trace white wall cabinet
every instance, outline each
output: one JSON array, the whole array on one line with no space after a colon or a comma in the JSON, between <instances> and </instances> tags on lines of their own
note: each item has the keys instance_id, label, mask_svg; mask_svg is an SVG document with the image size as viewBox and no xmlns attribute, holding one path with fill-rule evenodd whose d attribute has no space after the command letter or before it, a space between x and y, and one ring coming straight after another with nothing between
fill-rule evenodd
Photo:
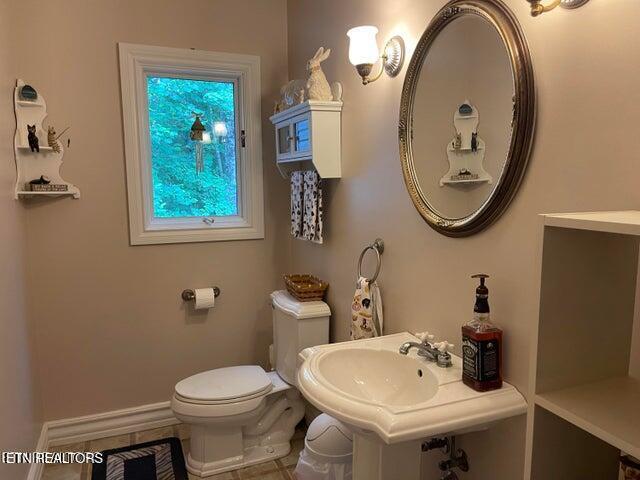
<instances>
[{"instance_id":1,"label":"white wall cabinet","mask_svg":"<svg viewBox=\"0 0 640 480\"><path fill-rule=\"evenodd\" d=\"M341 121L342 101L319 101L309 100L305 102L273 115L270 119L275 127L276 151L276 160L278 168L283 177L288 177L290 171L316 169L322 178L341 178Z\"/></svg>"}]
</instances>

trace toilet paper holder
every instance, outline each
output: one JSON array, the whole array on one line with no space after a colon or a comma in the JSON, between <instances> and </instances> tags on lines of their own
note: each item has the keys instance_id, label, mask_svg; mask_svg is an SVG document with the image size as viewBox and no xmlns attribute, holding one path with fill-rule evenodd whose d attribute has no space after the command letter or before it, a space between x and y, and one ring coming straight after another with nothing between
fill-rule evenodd
<instances>
[{"instance_id":1,"label":"toilet paper holder","mask_svg":"<svg viewBox=\"0 0 640 480\"><path fill-rule=\"evenodd\" d=\"M185 302L190 301L194 301L195 299L195 294L194 290L190 289L186 289L181 292L181 297ZM220 295L221 291L219 287L215 286L213 287L214 293L214 297L217 297L216 298Z\"/></svg>"}]
</instances>

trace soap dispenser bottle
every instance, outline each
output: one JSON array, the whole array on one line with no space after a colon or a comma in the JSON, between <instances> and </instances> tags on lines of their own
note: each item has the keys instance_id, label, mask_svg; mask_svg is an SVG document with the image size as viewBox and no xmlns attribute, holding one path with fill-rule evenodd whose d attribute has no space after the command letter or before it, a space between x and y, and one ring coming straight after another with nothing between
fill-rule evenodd
<instances>
[{"instance_id":1,"label":"soap dispenser bottle","mask_svg":"<svg viewBox=\"0 0 640 480\"><path fill-rule=\"evenodd\" d=\"M491 323L490 318L490 311L488 299L488 289L484 282L489 276L485 274L478 274L471 277L479 279L480 283L476 290L476 297L473 320L462 327L463 375L463 382L470 387L477 391L486 391L500 388L502 384L502 330Z\"/></svg>"}]
</instances>

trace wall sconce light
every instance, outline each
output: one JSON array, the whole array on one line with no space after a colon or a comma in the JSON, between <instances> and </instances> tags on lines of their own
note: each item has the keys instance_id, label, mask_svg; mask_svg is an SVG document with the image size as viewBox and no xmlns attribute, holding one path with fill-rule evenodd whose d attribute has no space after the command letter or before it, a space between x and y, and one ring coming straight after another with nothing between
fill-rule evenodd
<instances>
[{"instance_id":1,"label":"wall sconce light","mask_svg":"<svg viewBox=\"0 0 640 480\"><path fill-rule=\"evenodd\" d=\"M574 9L579 7L583 5L590 0L553 0L549 3L545 5L542 0L527 0L531 5L531 15L536 17L555 8L559 6L563 8L570 9Z\"/></svg>"},{"instance_id":2,"label":"wall sconce light","mask_svg":"<svg viewBox=\"0 0 640 480\"><path fill-rule=\"evenodd\" d=\"M219 142L224 143L228 134L226 123L221 121L218 121L213 123L213 130L214 134L218 140Z\"/></svg>"},{"instance_id":3,"label":"wall sconce light","mask_svg":"<svg viewBox=\"0 0 640 480\"><path fill-rule=\"evenodd\" d=\"M384 71L391 77L395 77L400 71L403 65L405 48L403 39L399 36L395 36L387 41L381 56L379 52L376 37L378 30L375 26L361 26L350 29L347 34L350 40L349 49L349 61L355 66L358 73L361 77L364 86L375 81L380 78ZM378 74L373 77L370 77L373 66L379 59L383 62Z\"/></svg>"}]
</instances>

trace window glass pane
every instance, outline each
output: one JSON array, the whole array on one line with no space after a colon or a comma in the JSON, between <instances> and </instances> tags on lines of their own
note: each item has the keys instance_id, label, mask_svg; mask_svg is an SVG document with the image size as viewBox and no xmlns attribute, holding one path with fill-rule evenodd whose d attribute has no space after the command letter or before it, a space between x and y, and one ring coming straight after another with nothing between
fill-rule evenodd
<instances>
[{"instance_id":1,"label":"window glass pane","mask_svg":"<svg viewBox=\"0 0 640 480\"><path fill-rule=\"evenodd\" d=\"M290 133L290 129L289 125L278 129L278 150L280 154L290 153L290 139L289 141Z\"/></svg>"},{"instance_id":2,"label":"window glass pane","mask_svg":"<svg viewBox=\"0 0 640 480\"><path fill-rule=\"evenodd\" d=\"M178 78L147 76L147 85L151 155L153 201L154 217L158 218L226 216L238 214L238 199L236 169L235 86L233 82L221 81L208 81ZM205 129L204 142L191 141L190 131L195 119L194 112L198 114ZM202 168L197 172L197 150L201 150Z\"/></svg>"}]
</instances>

